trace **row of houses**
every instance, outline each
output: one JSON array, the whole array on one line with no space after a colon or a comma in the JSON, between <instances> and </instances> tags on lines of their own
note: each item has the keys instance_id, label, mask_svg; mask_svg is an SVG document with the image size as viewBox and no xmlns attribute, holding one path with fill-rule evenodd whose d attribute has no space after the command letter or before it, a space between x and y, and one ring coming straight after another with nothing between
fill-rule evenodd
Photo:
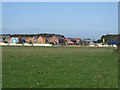
<instances>
[{"instance_id":1,"label":"row of houses","mask_svg":"<svg viewBox=\"0 0 120 90\"><path fill-rule=\"evenodd\" d=\"M81 40L80 38L66 38L62 36L59 36L55 35L51 37L47 37L46 35L46 37L42 36L31 36L33 37L27 36L16 36L4 35L0 35L0 42L9 43L34 43L43 44L47 43L54 44L63 44L70 45L79 44Z\"/></svg>"}]
</instances>

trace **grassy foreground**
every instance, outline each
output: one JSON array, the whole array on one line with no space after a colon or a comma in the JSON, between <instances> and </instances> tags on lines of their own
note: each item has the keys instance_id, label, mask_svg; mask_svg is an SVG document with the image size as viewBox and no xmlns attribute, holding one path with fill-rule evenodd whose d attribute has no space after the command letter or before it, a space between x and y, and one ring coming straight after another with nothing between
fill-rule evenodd
<instances>
[{"instance_id":1,"label":"grassy foreground","mask_svg":"<svg viewBox=\"0 0 120 90\"><path fill-rule=\"evenodd\" d=\"M117 55L113 50L112 48L90 48L70 47L3 47L2 50L2 63L3 69L2 67L3 77L3 88L54 88L77 88L75 87L82 88L117 88L118 86L118 59Z\"/></svg>"}]
</instances>

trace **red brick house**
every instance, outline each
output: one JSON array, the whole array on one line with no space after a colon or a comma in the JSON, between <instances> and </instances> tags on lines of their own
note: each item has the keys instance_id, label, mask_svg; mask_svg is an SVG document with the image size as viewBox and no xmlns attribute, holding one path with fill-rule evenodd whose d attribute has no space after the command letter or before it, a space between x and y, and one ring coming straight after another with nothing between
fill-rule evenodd
<instances>
[{"instance_id":1,"label":"red brick house","mask_svg":"<svg viewBox=\"0 0 120 90\"><path fill-rule=\"evenodd\" d=\"M65 37L65 41L67 45L73 45L75 43L70 40L71 39L66 38Z\"/></svg>"},{"instance_id":2,"label":"red brick house","mask_svg":"<svg viewBox=\"0 0 120 90\"><path fill-rule=\"evenodd\" d=\"M79 38L67 38L69 39L75 44L77 45L80 44L81 39Z\"/></svg>"}]
</instances>

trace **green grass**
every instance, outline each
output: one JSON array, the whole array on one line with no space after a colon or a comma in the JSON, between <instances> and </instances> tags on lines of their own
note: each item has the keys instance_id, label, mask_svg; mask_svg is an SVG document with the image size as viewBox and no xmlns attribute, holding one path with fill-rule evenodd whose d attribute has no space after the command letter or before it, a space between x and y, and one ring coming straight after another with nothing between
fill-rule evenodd
<instances>
[{"instance_id":1,"label":"green grass","mask_svg":"<svg viewBox=\"0 0 120 90\"><path fill-rule=\"evenodd\" d=\"M70 47L4 47L3 46L2 51L3 79L3 88L15 88L13 87L20 88L117 88L118 86L118 58L116 52L115 54L112 48L90 48Z\"/></svg>"}]
</instances>

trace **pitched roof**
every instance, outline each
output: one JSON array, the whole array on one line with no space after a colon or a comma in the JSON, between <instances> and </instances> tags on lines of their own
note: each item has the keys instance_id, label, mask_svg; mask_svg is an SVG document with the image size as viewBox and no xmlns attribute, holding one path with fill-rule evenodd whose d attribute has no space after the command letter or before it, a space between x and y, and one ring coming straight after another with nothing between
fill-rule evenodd
<instances>
[{"instance_id":1,"label":"pitched roof","mask_svg":"<svg viewBox=\"0 0 120 90\"><path fill-rule=\"evenodd\" d=\"M42 36L40 36L37 38L41 37L42 39L46 39L46 37Z\"/></svg>"},{"instance_id":2,"label":"pitched roof","mask_svg":"<svg viewBox=\"0 0 120 90\"><path fill-rule=\"evenodd\" d=\"M74 38L67 38L73 41L76 41L76 39Z\"/></svg>"},{"instance_id":3,"label":"pitched roof","mask_svg":"<svg viewBox=\"0 0 120 90\"><path fill-rule=\"evenodd\" d=\"M80 38L76 38L76 40L82 40Z\"/></svg>"},{"instance_id":4,"label":"pitched roof","mask_svg":"<svg viewBox=\"0 0 120 90\"><path fill-rule=\"evenodd\" d=\"M57 37L59 39L64 39L64 37L60 36L54 36Z\"/></svg>"},{"instance_id":5,"label":"pitched roof","mask_svg":"<svg viewBox=\"0 0 120 90\"><path fill-rule=\"evenodd\" d=\"M64 39L69 43L75 43L70 40L71 39L66 38Z\"/></svg>"}]
</instances>

